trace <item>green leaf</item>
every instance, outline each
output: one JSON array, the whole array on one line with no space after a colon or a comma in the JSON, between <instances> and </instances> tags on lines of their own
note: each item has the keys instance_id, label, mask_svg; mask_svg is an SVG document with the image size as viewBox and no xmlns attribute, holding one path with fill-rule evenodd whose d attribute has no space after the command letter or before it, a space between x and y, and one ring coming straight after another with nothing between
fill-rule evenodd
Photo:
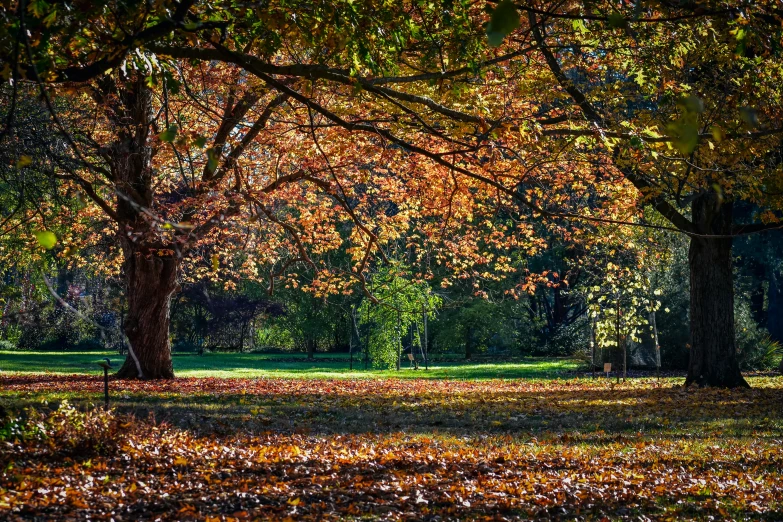
<instances>
[{"instance_id":1,"label":"green leaf","mask_svg":"<svg viewBox=\"0 0 783 522\"><path fill-rule=\"evenodd\" d=\"M53 248L57 241L57 237L53 232L45 230L41 230L39 231L35 231L34 234L37 240L41 246L48 250Z\"/></svg>"},{"instance_id":2,"label":"green leaf","mask_svg":"<svg viewBox=\"0 0 783 522\"><path fill-rule=\"evenodd\" d=\"M43 20L43 24L48 28L52 26L55 23L57 14L56 8L55 7Z\"/></svg>"},{"instance_id":3,"label":"green leaf","mask_svg":"<svg viewBox=\"0 0 783 522\"><path fill-rule=\"evenodd\" d=\"M611 28L626 28L627 22L621 13L615 11L611 14L609 16L607 20Z\"/></svg>"},{"instance_id":4,"label":"green leaf","mask_svg":"<svg viewBox=\"0 0 783 522\"><path fill-rule=\"evenodd\" d=\"M719 143L725 138L725 133L721 127L717 126L712 126L710 130L712 134L715 141Z\"/></svg>"},{"instance_id":5,"label":"green leaf","mask_svg":"<svg viewBox=\"0 0 783 522\"><path fill-rule=\"evenodd\" d=\"M217 168L218 164L218 156L215 150L211 148L207 152L208 160L207 167L210 172L215 172Z\"/></svg>"},{"instance_id":6,"label":"green leaf","mask_svg":"<svg viewBox=\"0 0 783 522\"><path fill-rule=\"evenodd\" d=\"M684 110L690 113L696 113L701 114L704 110L704 102L697 96L693 95L689 95L689 96L682 98L678 103Z\"/></svg>"},{"instance_id":7,"label":"green leaf","mask_svg":"<svg viewBox=\"0 0 783 522\"><path fill-rule=\"evenodd\" d=\"M195 138L193 142L195 146L199 148L203 148L206 144L207 139L203 136L199 136Z\"/></svg>"},{"instance_id":8,"label":"green leaf","mask_svg":"<svg viewBox=\"0 0 783 522\"><path fill-rule=\"evenodd\" d=\"M489 24L487 26L486 30L489 46L496 47L500 45L505 37L519 27L520 23L520 17L516 7L512 1L508 0L502 0L492 13Z\"/></svg>"},{"instance_id":9,"label":"green leaf","mask_svg":"<svg viewBox=\"0 0 783 522\"><path fill-rule=\"evenodd\" d=\"M46 12L51 6L44 0L32 0L28 5L28 12L37 18L43 17Z\"/></svg>"},{"instance_id":10,"label":"green leaf","mask_svg":"<svg viewBox=\"0 0 783 522\"><path fill-rule=\"evenodd\" d=\"M158 136L159 139L164 142L171 143L175 138L178 131L178 126L171 124L168 129L160 133Z\"/></svg>"},{"instance_id":11,"label":"green leaf","mask_svg":"<svg viewBox=\"0 0 783 522\"><path fill-rule=\"evenodd\" d=\"M678 121L679 122L673 122L668 125L668 130L671 136L674 138L673 143L676 148L684 155L689 155L695 150L698 144L698 126L694 123Z\"/></svg>"}]
</instances>

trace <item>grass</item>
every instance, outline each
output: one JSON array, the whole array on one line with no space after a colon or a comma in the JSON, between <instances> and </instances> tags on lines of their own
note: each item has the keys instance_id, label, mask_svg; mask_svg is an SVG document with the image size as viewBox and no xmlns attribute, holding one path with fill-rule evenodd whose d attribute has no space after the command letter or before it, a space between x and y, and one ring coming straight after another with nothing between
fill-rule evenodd
<instances>
[{"instance_id":1,"label":"grass","mask_svg":"<svg viewBox=\"0 0 783 522\"><path fill-rule=\"evenodd\" d=\"M405 360L401 370L363 370L363 363L354 359L354 371L349 371L349 358L347 354L316 354L315 361L309 361L302 355L211 353L202 356L187 354L176 354L173 358L175 373L179 377L252 378L272 377L289 378L401 378L448 379L466 379L471 380L537 378L555 377L578 367L578 361L562 358L532 358L511 362L441 362L431 365L429 369L411 370ZM125 359L114 352L49 352L27 351L0 351L0 372L28 374L39 373L72 374L100 374L103 370L94 363L107 356L117 365Z\"/></svg>"}]
</instances>

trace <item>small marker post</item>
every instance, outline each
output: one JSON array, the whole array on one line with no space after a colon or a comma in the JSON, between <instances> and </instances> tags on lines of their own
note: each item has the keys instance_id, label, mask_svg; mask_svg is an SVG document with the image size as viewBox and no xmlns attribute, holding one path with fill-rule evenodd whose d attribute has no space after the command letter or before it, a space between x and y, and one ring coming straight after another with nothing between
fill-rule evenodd
<instances>
[{"instance_id":1,"label":"small marker post","mask_svg":"<svg viewBox=\"0 0 783 522\"><path fill-rule=\"evenodd\" d=\"M105 405L105 409L108 410L109 408L109 399L108 376L108 370L113 367L109 358L104 358L104 360L98 363L96 363L104 369L104 387Z\"/></svg>"}]
</instances>

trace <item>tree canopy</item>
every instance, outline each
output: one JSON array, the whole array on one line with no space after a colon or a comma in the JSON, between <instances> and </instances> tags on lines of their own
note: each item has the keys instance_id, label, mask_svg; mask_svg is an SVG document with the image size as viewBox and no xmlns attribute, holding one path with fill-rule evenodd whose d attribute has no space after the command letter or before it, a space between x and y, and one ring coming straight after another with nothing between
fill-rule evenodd
<instances>
[{"instance_id":1,"label":"tree canopy","mask_svg":"<svg viewBox=\"0 0 783 522\"><path fill-rule=\"evenodd\" d=\"M410 264L425 281L441 265L456 279L472 279L479 294L484 283L513 275L515 292L532 291L542 274L524 273L524 254L535 254L548 246L541 227L587 249L622 239L605 228L632 227L684 233L691 239L691 332L693 347L688 382L726 386L744 385L735 356L731 251L733 237L781 227L781 13L774 3L566 2L343 2L272 0L255 4L185 1L175 2L18 2L3 6L0 51L4 79L11 84L11 105L20 98L20 85L35 83L60 140L48 153L57 167L53 175L65 190L78 191L89 204L75 217L65 212L48 218L83 224L64 226L58 243L70 253L115 237L109 248L93 250L108 270L125 275L129 304L126 332L133 349L122 376L172 377L167 334L169 302L184 274L195 279L257 277L259 265L273 266L270 288L282 277L294 283L303 264L317 274L308 286L317 296L360 290L375 301L366 281L374 265L388 263L388 253L402 245L410 251ZM10 110L3 133L11 135L16 111ZM50 248L50 235L39 242Z\"/></svg>"}]
</instances>

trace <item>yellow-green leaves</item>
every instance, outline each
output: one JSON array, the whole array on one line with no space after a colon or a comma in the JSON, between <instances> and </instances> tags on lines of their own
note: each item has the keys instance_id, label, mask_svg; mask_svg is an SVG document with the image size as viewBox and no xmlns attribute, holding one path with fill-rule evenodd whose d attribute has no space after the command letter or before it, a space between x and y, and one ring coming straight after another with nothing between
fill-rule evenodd
<instances>
[{"instance_id":1,"label":"yellow-green leaves","mask_svg":"<svg viewBox=\"0 0 783 522\"><path fill-rule=\"evenodd\" d=\"M173 142L176 136L178 131L178 126L171 124L165 131L161 132L158 136L159 139L164 142L169 143Z\"/></svg>"},{"instance_id":2,"label":"yellow-green leaves","mask_svg":"<svg viewBox=\"0 0 783 522\"><path fill-rule=\"evenodd\" d=\"M694 95L690 95L681 99L678 103L683 112L679 119L670 123L667 127L669 134L673 139L673 145L684 155L690 155L697 147L699 138L698 121L699 116L704 110L704 105L702 100L698 97Z\"/></svg>"},{"instance_id":3,"label":"yellow-green leaves","mask_svg":"<svg viewBox=\"0 0 783 522\"><path fill-rule=\"evenodd\" d=\"M214 148L210 148L207 152L207 167L210 172L214 173L218 166L218 153Z\"/></svg>"},{"instance_id":4,"label":"yellow-green leaves","mask_svg":"<svg viewBox=\"0 0 783 522\"><path fill-rule=\"evenodd\" d=\"M30 156L25 155L21 155L17 161L16 166L19 170L26 167L32 164L32 160Z\"/></svg>"},{"instance_id":5,"label":"yellow-green leaves","mask_svg":"<svg viewBox=\"0 0 783 522\"><path fill-rule=\"evenodd\" d=\"M488 25L486 29L488 44L494 48L500 45L505 37L519 27L520 23L520 17L516 7L512 1L508 0L502 0L493 11Z\"/></svg>"},{"instance_id":6,"label":"yellow-green leaves","mask_svg":"<svg viewBox=\"0 0 783 522\"><path fill-rule=\"evenodd\" d=\"M46 230L41 230L33 232L35 236L39 244L44 248L48 250L52 249L55 245L57 241L57 237L53 232Z\"/></svg>"}]
</instances>

